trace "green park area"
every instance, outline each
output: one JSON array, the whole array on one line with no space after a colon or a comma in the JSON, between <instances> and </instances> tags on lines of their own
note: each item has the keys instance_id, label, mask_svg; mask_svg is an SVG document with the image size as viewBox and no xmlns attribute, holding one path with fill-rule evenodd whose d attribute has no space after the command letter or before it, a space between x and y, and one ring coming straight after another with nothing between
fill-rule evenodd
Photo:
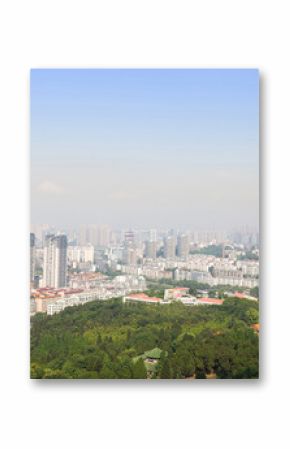
<instances>
[{"instance_id":1,"label":"green park area","mask_svg":"<svg viewBox=\"0 0 290 449\"><path fill-rule=\"evenodd\" d=\"M258 302L229 298L220 306L186 306L180 303L165 305L123 304L120 298L112 300L92 302L82 306L68 308L56 315L35 314L31 321L31 378L100 379L163 379L234 378L258 378L259 340L258 334L253 325L259 321L258 312Z\"/></svg>"}]
</instances>

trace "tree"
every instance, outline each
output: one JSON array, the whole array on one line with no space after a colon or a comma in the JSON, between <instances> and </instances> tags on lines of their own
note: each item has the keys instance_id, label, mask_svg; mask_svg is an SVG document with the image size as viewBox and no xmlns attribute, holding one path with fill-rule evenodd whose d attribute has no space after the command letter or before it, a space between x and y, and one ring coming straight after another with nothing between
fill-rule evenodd
<instances>
[{"instance_id":1,"label":"tree","mask_svg":"<svg viewBox=\"0 0 290 449\"><path fill-rule=\"evenodd\" d=\"M133 366L133 378L136 379L146 379L147 377L147 371L144 363L142 358L139 358Z\"/></svg>"},{"instance_id":2,"label":"tree","mask_svg":"<svg viewBox=\"0 0 290 449\"><path fill-rule=\"evenodd\" d=\"M41 379L43 376L44 372L43 368L36 363L32 363L31 365L30 376L31 379Z\"/></svg>"},{"instance_id":3,"label":"tree","mask_svg":"<svg viewBox=\"0 0 290 449\"><path fill-rule=\"evenodd\" d=\"M49 368L46 368L44 371L43 378L46 379L63 379L70 378L61 370L53 370Z\"/></svg>"},{"instance_id":4,"label":"tree","mask_svg":"<svg viewBox=\"0 0 290 449\"><path fill-rule=\"evenodd\" d=\"M257 323L259 320L259 313L256 309L252 308L250 308L250 309L246 311L246 316L248 319L249 323L254 324L252 323Z\"/></svg>"},{"instance_id":5,"label":"tree","mask_svg":"<svg viewBox=\"0 0 290 449\"><path fill-rule=\"evenodd\" d=\"M199 367L200 368L196 368L195 374L195 378L198 379L206 379L206 374L204 369Z\"/></svg>"},{"instance_id":6,"label":"tree","mask_svg":"<svg viewBox=\"0 0 290 449\"><path fill-rule=\"evenodd\" d=\"M117 370L118 378L123 379L128 379L132 378L133 369L133 365L131 361L131 358L127 356L125 356L121 358L118 364Z\"/></svg>"},{"instance_id":7,"label":"tree","mask_svg":"<svg viewBox=\"0 0 290 449\"><path fill-rule=\"evenodd\" d=\"M101 345L102 341L102 338L100 334L98 334L96 341L96 345Z\"/></svg>"},{"instance_id":8,"label":"tree","mask_svg":"<svg viewBox=\"0 0 290 449\"><path fill-rule=\"evenodd\" d=\"M171 379L172 377L172 369L168 358L166 357L163 362L160 369L160 378L163 379Z\"/></svg>"},{"instance_id":9,"label":"tree","mask_svg":"<svg viewBox=\"0 0 290 449\"><path fill-rule=\"evenodd\" d=\"M111 366L107 365L105 365L101 370L99 374L99 378L104 379L111 379L118 378L113 370Z\"/></svg>"},{"instance_id":10,"label":"tree","mask_svg":"<svg viewBox=\"0 0 290 449\"><path fill-rule=\"evenodd\" d=\"M258 298L259 298L259 287L255 287L250 290L250 295L255 297Z\"/></svg>"},{"instance_id":11,"label":"tree","mask_svg":"<svg viewBox=\"0 0 290 449\"><path fill-rule=\"evenodd\" d=\"M31 378L119 378L123 379L134 378L182 378L191 377L195 374L196 378L203 378L209 373L215 374L218 378L257 378L259 371L259 337L249 326L258 320L259 303L254 301L227 298L221 306L188 307L178 303L158 307L141 304L123 304L120 298L104 302L96 301L80 306L68 308L59 314L52 316L37 313L31 320ZM138 356L155 347L162 348L160 362L151 365L152 371L147 375L147 365ZM198 287L194 281L184 281L184 286Z\"/></svg>"}]
</instances>

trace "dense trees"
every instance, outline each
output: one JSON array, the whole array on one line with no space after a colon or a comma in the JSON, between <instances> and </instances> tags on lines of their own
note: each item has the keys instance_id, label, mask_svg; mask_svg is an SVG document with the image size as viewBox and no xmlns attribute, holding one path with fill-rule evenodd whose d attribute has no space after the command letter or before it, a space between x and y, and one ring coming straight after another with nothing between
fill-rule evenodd
<instances>
[{"instance_id":1,"label":"dense trees","mask_svg":"<svg viewBox=\"0 0 290 449\"><path fill-rule=\"evenodd\" d=\"M251 324L258 321L258 303L233 298L224 301L223 306L201 306L187 307L179 303L167 305L122 304L120 299L103 302L93 302L82 306L65 309L62 313L52 316L37 314L32 318L31 335L31 378L105 378L142 379L148 377L144 361L137 356L158 346L162 352L152 378L203 378L213 376L220 378L258 378L258 337L251 328Z\"/></svg>"},{"instance_id":2,"label":"dense trees","mask_svg":"<svg viewBox=\"0 0 290 449\"><path fill-rule=\"evenodd\" d=\"M142 358L139 358L137 362L133 365L133 369L132 372L133 376L131 376L135 379L146 379L147 377L147 371L146 369L143 361Z\"/></svg>"},{"instance_id":3,"label":"dense trees","mask_svg":"<svg viewBox=\"0 0 290 449\"><path fill-rule=\"evenodd\" d=\"M257 298L259 298L259 287L255 287L251 289L250 292L251 295Z\"/></svg>"},{"instance_id":4,"label":"dense trees","mask_svg":"<svg viewBox=\"0 0 290 449\"><path fill-rule=\"evenodd\" d=\"M212 255L218 257L222 257L222 245L215 245L213 244L206 247L195 249L191 250L191 254L199 254Z\"/></svg>"}]
</instances>

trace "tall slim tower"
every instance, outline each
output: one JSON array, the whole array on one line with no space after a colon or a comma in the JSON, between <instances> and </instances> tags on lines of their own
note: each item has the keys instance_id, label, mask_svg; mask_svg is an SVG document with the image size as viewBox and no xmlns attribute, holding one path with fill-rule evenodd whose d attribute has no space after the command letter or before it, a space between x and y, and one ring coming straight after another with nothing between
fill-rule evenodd
<instances>
[{"instance_id":1,"label":"tall slim tower","mask_svg":"<svg viewBox=\"0 0 290 449\"><path fill-rule=\"evenodd\" d=\"M149 241L157 241L157 230L155 229L150 229L149 234Z\"/></svg>"},{"instance_id":2,"label":"tall slim tower","mask_svg":"<svg viewBox=\"0 0 290 449\"><path fill-rule=\"evenodd\" d=\"M188 257L189 253L189 236L186 234L181 234L178 236L177 253L178 257L184 258Z\"/></svg>"},{"instance_id":3,"label":"tall slim tower","mask_svg":"<svg viewBox=\"0 0 290 449\"><path fill-rule=\"evenodd\" d=\"M124 233L124 243L123 258L123 262L128 265L136 265L137 261L136 240L136 236L134 231L130 230Z\"/></svg>"},{"instance_id":4,"label":"tall slim tower","mask_svg":"<svg viewBox=\"0 0 290 449\"><path fill-rule=\"evenodd\" d=\"M44 255L43 280L43 285L47 287L61 288L66 286L67 264L67 239L66 235L48 235L45 240Z\"/></svg>"},{"instance_id":5,"label":"tall slim tower","mask_svg":"<svg viewBox=\"0 0 290 449\"><path fill-rule=\"evenodd\" d=\"M170 235L171 236L167 236L164 241L164 257L167 259L171 259L175 257L176 247L176 241L175 237Z\"/></svg>"},{"instance_id":6,"label":"tall slim tower","mask_svg":"<svg viewBox=\"0 0 290 449\"><path fill-rule=\"evenodd\" d=\"M110 239L110 228L106 225L102 225L97 228L97 245L102 246L108 246Z\"/></svg>"},{"instance_id":7,"label":"tall slim tower","mask_svg":"<svg viewBox=\"0 0 290 449\"><path fill-rule=\"evenodd\" d=\"M156 241L146 241L145 250L146 259L147 258L154 259L156 259L157 245Z\"/></svg>"}]
</instances>

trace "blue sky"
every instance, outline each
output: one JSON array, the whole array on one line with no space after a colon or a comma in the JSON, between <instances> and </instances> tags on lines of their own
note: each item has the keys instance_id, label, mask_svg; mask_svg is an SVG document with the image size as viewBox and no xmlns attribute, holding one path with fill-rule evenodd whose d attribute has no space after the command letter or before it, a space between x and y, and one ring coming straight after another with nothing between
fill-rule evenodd
<instances>
[{"instance_id":1,"label":"blue sky","mask_svg":"<svg viewBox=\"0 0 290 449\"><path fill-rule=\"evenodd\" d=\"M36 69L31 71L31 127L32 221L36 223L45 222L60 225L77 225L81 223L107 223L113 226L181 226L211 228L227 228L245 224L258 225L259 107L259 75L257 70L253 70L135 69L98 69L82 70Z\"/></svg>"}]
</instances>

